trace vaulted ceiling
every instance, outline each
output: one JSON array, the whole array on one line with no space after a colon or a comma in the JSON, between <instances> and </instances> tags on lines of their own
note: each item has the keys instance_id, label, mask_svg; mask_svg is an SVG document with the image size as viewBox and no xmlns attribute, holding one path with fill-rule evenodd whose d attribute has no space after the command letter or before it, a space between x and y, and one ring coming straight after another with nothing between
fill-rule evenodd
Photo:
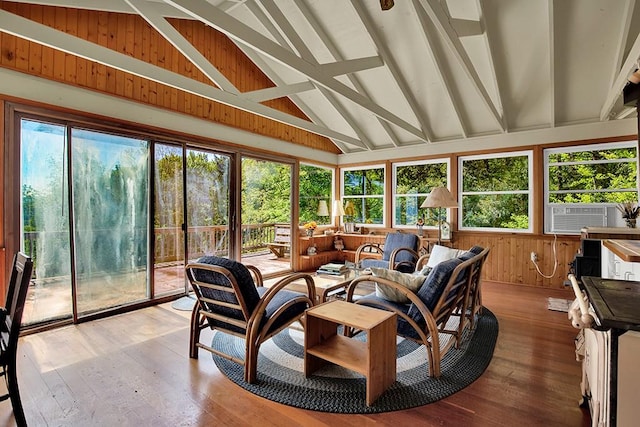
<instances>
[{"instance_id":1,"label":"vaulted ceiling","mask_svg":"<svg viewBox=\"0 0 640 427\"><path fill-rule=\"evenodd\" d=\"M139 14L205 73L219 88L214 95L220 101L330 138L343 153L362 153L402 147L428 147L433 144L633 118L637 115L634 107L623 106L621 94L629 75L637 68L640 55L640 5L634 0L396 0L393 8L383 11L379 0L51 0L23 2ZM200 20L228 35L277 86L271 89L241 94L217 69L207 62L165 19L174 17ZM310 118L310 122L266 108L259 102L287 95ZM0 19L0 29L35 40L45 37L27 28L11 28L9 21ZM68 39L50 40L46 42L84 57L92 56ZM128 66L122 61L119 68Z\"/></svg>"}]
</instances>

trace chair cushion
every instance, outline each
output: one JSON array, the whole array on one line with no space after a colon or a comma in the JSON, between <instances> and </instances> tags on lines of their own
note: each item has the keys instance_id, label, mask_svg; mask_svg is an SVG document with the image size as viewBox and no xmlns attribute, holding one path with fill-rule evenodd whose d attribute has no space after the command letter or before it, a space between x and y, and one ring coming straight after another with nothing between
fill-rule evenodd
<instances>
[{"instance_id":1,"label":"chair cushion","mask_svg":"<svg viewBox=\"0 0 640 427\"><path fill-rule=\"evenodd\" d=\"M415 251L418 251L419 241L418 235L406 233L388 233L384 245L383 260L389 261L391 254L395 248L409 248ZM395 260L397 262L415 262L415 260L411 253L406 251L401 251L397 256Z\"/></svg>"},{"instance_id":2,"label":"chair cushion","mask_svg":"<svg viewBox=\"0 0 640 427\"><path fill-rule=\"evenodd\" d=\"M282 289L277 292L267 306L262 322L264 323L282 306L293 299L298 298L302 295L302 293ZM303 314L308 307L308 304L304 302L299 302L293 304L284 311L273 324L269 331L270 332L277 329L282 326L291 322L291 319L295 318ZM268 290L268 288L262 287L257 290L261 298Z\"/></svg>"},{"instance_id":3,"label":"chair cushion","mask_svg":"<svg viewBox=\"0 0 640 427\"><path fill-rule=\"evenodd\" d=\"M196 262L219 266L225 268L231 272L239 286L249 313L253 313L260 299L260 297L250 272L243 264L233 260L214 256L206 256L201 258ZM194 274L196 280L230 287L227 279L222 274L206 270L195 269ZM204 296L213 299L225 301L234 304L238 302L234 294L210 289L202 288ZM240 310L231 309L223 307L211 305L208 309L236 319L246 320ZM239 333L244 330L238 329Z\"/></svg>"},{"instance_id":4,"label":"chair cushion","mask_svg":"<svg viewBox=\"0 0 640 427\"><path fill-rule=\"evenodd\" d=\"M472 252L475 255L477 255L481 253L484 249L483 247L476 245L473 246L473 247L468 250L468 252Z\"/></svg>"},{"instance_id":5,"label":"chair cushion","mask_svg":"<svg viewBox=\"0 0 640 427\"><path fill-rule=\"evenodd\" d=\"M406 288L415 294L426 280L425 276L403 273L398 271L381 268L371 267L370 269L374 276L380 277L394 282ZM403 294L395 289L383 284L375 283L376 292L376 296L390 301L407 304L411 301Z\"/></svg>"},{"instance_id":6,"label":"chair cushion","mask_svg":"<svg viewBox=\"0 0 640 427\"><path fill-rule=\"evenodd\" d=\"M454 258L442 262L436 265L427 277L424 283L416 293L430 311L433 311L439 299L443 292L454 269L464 261L458 258ZM417 322L423 322L422 316L417 308L412 304L407 314Z\"/></svg>"},{"instance_id":7,"label":"chair cushion","mask_svg":"<svg viewBox=\"0 0 640 427\"><path fill-rule=\"evenodd\" d=\"M461 255L465 251L457 249L454 249L439 245L434 245L431 251L427 264L427 266L433 268L438 264L444 261L451 259L456 258Z\"/></svg>"},{"instance_id":8,"label":"chair cushion","mask_svg":"<svg viewBox=\"0 0 640 427\"><path fill-rule=\"evenodd\" d=\"M384 298L377 297L375 293L371 293L358 299L358 303L376 308L388 310L390 306L395 313L402 313L406 314L412 305L398 303L384 299ZM420 340L421 338L414 328L404 319L400 315L397 318L397 335L410 338L417 340ZM424 325L424 320L421 324Z\"/></svg>"},{"instance_id":9,"label":"chair cushion","mask_svg":"<svg viewBox=\"0 0 640 427\"><path fill-rule=\"evenodd\" d=\"M386 261L379 259L366 258L359 262L362 269L371 268L384 268L388 269L389 265L389 261L388 260Z\"/></svg>"}]
</instances>

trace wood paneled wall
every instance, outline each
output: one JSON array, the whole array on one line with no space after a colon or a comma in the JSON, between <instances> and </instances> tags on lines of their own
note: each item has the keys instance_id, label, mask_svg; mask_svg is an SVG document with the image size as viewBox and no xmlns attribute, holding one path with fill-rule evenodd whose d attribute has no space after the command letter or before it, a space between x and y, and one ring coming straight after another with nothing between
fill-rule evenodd
<instances>
[{"instance_id":1,"label":"wood paneled wall","mask_svg":"<svg viewBox=\"0 0 640 427\"><path fill-rule=\"evenodd\" d=\"M555 242L556 251L554 255L554 237L546 235L534 235L501 233L457 232L454 235L454 246L458 248L467 249L475 245L492 248L484 266L483 276L485 280L514 284L558 289L563 288L569 272L569 264L574 258L580 246L580 236L559 236ZM531 252L536 252L539 259L538 263L541 273L552 278L545 278L538 273L530 259ZM557 267L554 274L554 264L557 259Z\"/></svg>"},{"instance_id":2,"label":"wood paneled wall","mask_svg":"<svg viewBox=\"0 0 640 427\"><path fill-rule=\"evenodd\" d=\"M263 135L333 153L339 153L338 148L326 138L194 95L112 68L10 35L0 33L0 66L67 84L74 85L227 125ZM193 79L214 86L206 76L144 20L136 15L22 4L0 1L1 8L26 18ZM187 39L242 93L275 86L238 48L231 40L221 33L197 21L172 19L171 23ZM309 120L287 97L263 102L266 106Z\"/></svg>"}]
</instances>

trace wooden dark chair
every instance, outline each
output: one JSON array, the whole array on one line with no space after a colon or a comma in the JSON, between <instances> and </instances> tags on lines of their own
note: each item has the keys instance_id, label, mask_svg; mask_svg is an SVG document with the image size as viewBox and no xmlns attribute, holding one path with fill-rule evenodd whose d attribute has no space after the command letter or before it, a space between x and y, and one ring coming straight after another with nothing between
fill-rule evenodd
<instances>
[{"instance_id":1,"label":"wooden dark chair","mask_svg":"<svg viewBox=\"0 0 640 427\"><path fill-rule=\"evenodd\" d=\"M0 376L4 376L8 392L0 397L0 401L10 399L13 409L15 419L18 426L27 426L19 391L16 368L18 342L24 306L32 273L33 265L31 258L18 251L14 258L4 307L0 309Z\"/></svg>"},{"instance_id":2,"label":"wooden dark chair","mask_svg":"<svg viewBox=\"0 0 640 427\"><path fill-rule=\"evenodd\" d=\"M187 275L198 301L194 307L191 319L190 358L198 359L198 348L203 348L215 354L244 366L244 380L249 383L255 382L257 374L257 363L259 347L264 342L293 323L302 319L306 309L314 305L315 297L315 287L313 279L310 275L301 273L292 274L280 280L269 288L264 288L262 275L256 267L219 257L208 256L186 266ZM206 327L244 338L246 346L244 360L240 360L200 342L200 332ZM305 280L307 293L294 292L282 288L297 280Z\"/></svg>"},{"instance_id":3,"label":"wooden dark chair","mask_svg":"<svg viewBox=\"0 0 640 427\"><path fill-rule=\"evenodd\" d=\"M355 256L355 262L360 264L363 269L371 267L385 268L409 273L414 271L419 256L418 252L420 245L420 239L417 235L408 233L388 233L382 248L377 244L367 243L361 245L357 248Z\"/></svg>"}]
</instances>

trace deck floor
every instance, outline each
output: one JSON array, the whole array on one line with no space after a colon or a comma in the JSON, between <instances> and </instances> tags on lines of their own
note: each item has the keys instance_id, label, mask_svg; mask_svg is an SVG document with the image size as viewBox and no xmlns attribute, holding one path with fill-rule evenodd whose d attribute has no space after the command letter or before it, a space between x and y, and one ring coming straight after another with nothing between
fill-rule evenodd
<instances>
[{"instance_id":1,"label":"deck floor","mask_svg":"<svg viewBox=\"0 0 640 427\"><path fill-rule=\"evenodd\" d=\"M77 287L77 309L79 313L86 314L149 300L150 291L147 285L147 271L141 271L136 274L119 277L112 275L97 276L80 282ZM67 319L72 316L72 299L71 284L69 276L42 280L34 279L28 294L23 317L23 325L35 325L39 323ZM174 295L178 297L191 290L185 280L183 263L164 263L154 266L154 294L156 298ZM271 251L254 255L243 257L242 262L256 266L266 278L290 271L290 257L277 258Z\"/></svg>"}]
</instances>

